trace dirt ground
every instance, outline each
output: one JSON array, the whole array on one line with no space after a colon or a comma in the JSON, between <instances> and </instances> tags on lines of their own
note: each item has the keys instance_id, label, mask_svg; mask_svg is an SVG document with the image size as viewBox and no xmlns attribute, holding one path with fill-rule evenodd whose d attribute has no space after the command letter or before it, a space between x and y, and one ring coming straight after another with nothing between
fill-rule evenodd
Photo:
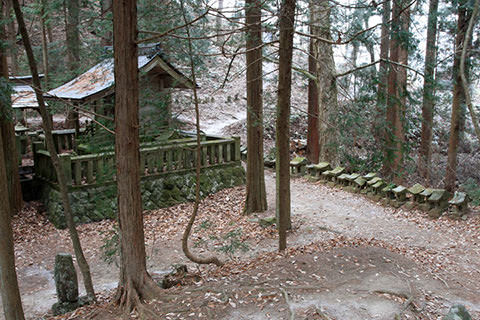
<instances>
[{"instance_id":1,"label":"dirt ground","mask_svg":"<svg viewBox=\"0 0 480 320\"><path fill-rule=\"evenodd\" d=\"M198 279L168 290L150 305L158 319L311 319L394 319L394 315L401 315L401 319L439 319L452 304L463 303L476 319L480 319L480 216L474 211L466 221L453 221L446 218L431 221L425 213L383 207L361 196L299 178L292 180L292 214L293 228L288 237L289 251L282 255L278 254L275 227L262 228L254 217L241 216L244 188L240 187L223 191L209 197L203 201L199 220L191 241L192 250L201 253L212 252L221 256L227 263L224 267L197 267L187 262L181 251L180 237L193 205L186 204L146 213L145 218L148 264L150 272L159 279L176 263L186 263L190 271L198 275ZM55 301L55 292L52 274L54 257L57 252L72 252L66 231L56 229L33 207L23 211L23 217L16 217L14 222L18 272L25 311L29 319L48 318L48 310ZM64 319L119 319L118 311L105 304L116 285L119 268L105 262L100 249L113 226L111 220L79 226L80 234L92 270L93 278L100 300L98 306L82 309ZM275 173L267 171L266 182L268 193L269 210L260 216L272 216L274 212ZM246 253L238 249L232 254L225 254L218 251L238 242L247 245L249 249ZM224 236L237 230L237 242Z\"/></svg>"}]
</instances>

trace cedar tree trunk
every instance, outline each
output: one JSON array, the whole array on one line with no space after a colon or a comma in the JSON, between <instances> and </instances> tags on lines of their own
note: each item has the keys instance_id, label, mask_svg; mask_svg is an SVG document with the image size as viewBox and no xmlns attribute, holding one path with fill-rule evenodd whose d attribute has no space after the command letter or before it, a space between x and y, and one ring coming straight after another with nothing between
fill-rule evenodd
<instances>
[{"instance_id":1,"label":"cedar tree trunk","mask_svg":"<svg viewBox=\"0 0 480 320\"><path fill-rule=\"evenodd\" d=\"M381 31L380 54L380 58L381 60L379 66L378 78L377 97L376 110L374 118L372 121L373 125L373 136L378 145L385 143L386 136L384 121L381 120L385 118L387 101L388 93L387 95L388 67L388 63L384 60L387 60L389 55L390 35L390 28L391 4L391 0L384 0L382 8L382 24Z\"/></svg>"},{"instance_id":2,"label":"cedar tree trunk","mask_svg":"<svg viewBox=\"0 0 480 320\"><path fill-rule=\"evenodd\" d=\"M11 197L9 195L10 180L8 177L12 172L7 172L7 157L4 137L10 139L11 135L4 135L3 129L0 135L0 201L2 204L0 210L0 288L5 318L8 320L22 320L24 319L15 266L14 245L11 226L11 217L13 210L10 204ZM6 56L2 50L0 50L0 77L8 79L7 62ZM3 119L5 113L10 106L1 105L0 115ZM8 121L2 120L2 128L12 123ZM5 33L3 27L1 27L2 39ZM14 158L16 157L16 153L14 153ZM15 168L17 168L15 159Z\"/></svg>"},{"instance_id":3,"label":"cedar tree trunk","mask_svg":"<svg viewBox=\"0 0 480 320\"><path fill-rule=\"evenodd\" d=\"M114 62L115 90L115 133L116 174L118 201L118 215L120 234L121 262L120 267L120 277L116 297L116 302L128 312L141 305L144 300L152 298L159 288L147 272L142 208L140 188L139 119L139 100L137 54L137 9L135 0L113 1Z\"/></svg>"},{"instance_id":4,"label":"cedar tree trunk","mask_svg":"<svg viewBox=\"0 0 480 320\"><path fill-rule=\"evenodd\" d=\"M263 86L262 59L261 0L246 0L246 22L247 26L246 35L246 46L247 52L246 56L247 70L247 174L245 214L249 214L253 212L264 212L267 208L264 173L263 150Z\"/></svg>"},{"instance_id":5,"label":"cedar tree trunk","mask_svg":"<svg viewBox=\"0 0 480 320\"><path fill-rule=\"evenodd\" d=\"M308 160L312 163L318 163L320 160L319 156L320 152L319 137L319 120L318 122L319 102L318 89L316 80L309 78L308 83L308 114L307 119L308 123L307 134L307 146L306 155ZM314 38L310 38L309 43L308 69L310 74L316 74L317 66L314 49ZM309 1L310 19L310 34L313 34L314 30L313 26L314 16L312 12L314 10L313 1Z\"/></svg>"},{"instance_id":6,"label":"cedar tree trunk","mask_svg":"<svg viewBox=\"0 0 480 320\"><path fill-rule=\"evenodd\" d=\"M23 205L22 193L21 188L18 170L18 154L19 150L17 150L12 111L10 107L2 106L2 110L0 110L0 134L3 138L3 144L2 144L7 177L7 184L8 196L10 207L10 212L14 214L20 211ZM0 76L8 80L9 74L8 69L7 56L6 51L0 48ZM6 41L7 37L4 26L0 26L0 39ZM5 9L2 2L0 11L3 15Z\"/></svg>"},{"instance_id":7,"label":"cedar tree trunk","mask_svg":"<svg viewBox=\"0 0 480 320\"><path fill-rule=\"evenodd\" d=\"M280 28L279 53L279 74L276 131L276 209L279 233L279 250L282 251L286 249L286 231L291 228L290 175L289 128L291 98L292 56L293 52L294 19L296 0L282 0L281 14L279 22Z\"/></svg>"},{"instance_id":8,"label":"cedar tree trunk","mask_svg":"<svg viewBox=\"0 0 480 320\"><path fill-rule=\"evenodd\" d=\"M465 92L462 83L461 75L459 71L462 49L464 42L471 14L471 10L467 10L465 7L467 0L461 0L458 5L458 10L457 31L455 45L455 51L453 69L453 91L452 106L451 123L448 150L448 156L445 181L445 189L451 192L456 189L456 180L457 158L458 147L460 135L460 121L462 104L465 104Z\"/></svg>"},{"instance_id":9,"label":"cedar tree trunk","mask_svg":"<svg viewBox=\"0 0 480 320\"><path fill-rule=\"evenodd\" d=\"M384 163L384 172L385 176L392 177L395 183L401 183L404 175L403 160L403 152L405 141L404 123L405 117L406 100L407 72L406 68L390 65L388 77L388 95L387 112L386 116L387 122L386 145ZM406 1L394 2L393 10L392 29L392 35L390 41L390 60L404 65L408 65L408 45L406 37L399 38L399 35L408 33L409 29L410 12L410 8L404 8Z\"/></svg>"},{"instance_id":10,"label":"cedar tree trunk","mask_svg":"<svg viewBox=\"0 0 480 320\"><path fill-rule=\"evenodd\" d=\"M421 140L419 151L418 168L419 175L423 178L426 184L430 185L430 167L432 151L432 139L433 117L435 102L435 70L437 50L436 44L437 30L438 0L430 0L429 8L427 32L427 39L425 59L424 84L423 91L422 119Z\"/></svg>"},{"instance_id":11,"label":"cedar tree trunk","mask_svg":"<svg viewBox=\"0 0 480 320\"><path fill-rule=\"evenodd\" d=\"M318 126L319 160L334 163L338 162L337 145L338 138L337 131L333 127L335 114L338 110L336 74L332 45L323 41L317 39L313 39L313 57L316 63L316 68L315 72L318 98ZM325 39L331 40L330 6L328 0L320 0L316 1L312 1L310 7L312 34Z\"/></svg>"}]
</instances>

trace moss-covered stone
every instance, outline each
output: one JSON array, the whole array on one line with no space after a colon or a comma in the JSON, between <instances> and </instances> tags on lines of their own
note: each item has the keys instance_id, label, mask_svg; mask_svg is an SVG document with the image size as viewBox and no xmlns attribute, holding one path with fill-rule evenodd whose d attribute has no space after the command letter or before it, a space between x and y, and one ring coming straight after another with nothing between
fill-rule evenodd
<instances>
[{"instance_id":1,"label":"moss-covered stone","mask_svg":"<svg viewBox=\"0 0 480 320\"><path fill-rule=\"evenodd\" d=\"M173 205L182 202L193 201L195 197L195 170L175 175L171 174L155 178L146 178L141 181L142 202L144 210L152 210ZM108 218L115 218L117 213L116 184L109 185L71 191L69 196L75 223L84 223L102 220ZM223 189L245 184L245 172L241 164L227 166L222 166L202 169L200 180L200 196L204 197ZM58 228L66 228L61 199L59 192L47 184L42 184L41 197L47 208L48 219Z\"/></svg>"}]
</instances>

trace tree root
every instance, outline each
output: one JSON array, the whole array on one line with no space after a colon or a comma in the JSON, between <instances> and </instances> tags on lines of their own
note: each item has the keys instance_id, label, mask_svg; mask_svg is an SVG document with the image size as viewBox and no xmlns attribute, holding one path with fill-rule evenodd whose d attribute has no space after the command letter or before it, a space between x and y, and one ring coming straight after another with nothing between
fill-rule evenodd
<instances>
[{"instance_id":1,"label":"tree root","mask_svg":"<svg viewBox=\"0 0 480 320\"><path fill-rule=\"evenodd\" d=\"M124 286L119 286L114 299L114 303L121 308L127 313L129 313L136 310L140 312L141 310L145 309L144 303L146 300L150 300L161 295L162 295L163 291L146 272L140 284L135 285L131 278L129 279Z\"/></svg>"},{"instance_id":2,"label":"tree root","mask_svg":"<svg viewBox=\"0 0 480 320\"><path fill-rule=\"evenodd\" d=\"M279 289L283 295L286 303L289 309L289 319L291 320L295 320L295 312L290 303L289 299L288 294L285 289L281 288L279 288Z\"/></svg>"}]
</instances>

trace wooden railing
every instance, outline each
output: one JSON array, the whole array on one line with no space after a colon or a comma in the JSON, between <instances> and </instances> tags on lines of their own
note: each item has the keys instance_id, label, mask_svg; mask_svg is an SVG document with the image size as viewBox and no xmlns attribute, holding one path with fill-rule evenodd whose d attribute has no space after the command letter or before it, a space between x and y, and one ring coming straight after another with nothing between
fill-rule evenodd
<instances>
[{"instance_id":1,"label":"wooden railing","mask_svg":"<svg viewBox=\"0 0 480 320\"><path fill-rule=\"evenodd\" d=\"M63 130L54 130L53 129L52 134L57 152L60 153L71 150L75 149L76 142L75 129L65 129ZM43 133L39 135L39 140L45 141L45 137ZM85 130L81 130L80 133L81 133Z\"/></svg>"},{"instance_id":2,"label":"wooden railing","mask_svg":"<svg viewBox=\"0 0 480 320\"><path fill-rule=\"evenodd\" d=\"M59 154L60 161L67 178L67 183L72 186L82 186L110 182L115 179L115 155L113 151L104 153L84 155ZM140 149L140 174L145 177L185 170L194 170L196 161L196 142L183 143L185 144L162 145ZM201 142L201 163L202 167L221 165L240 161L240 139L236 137L232 138L215 138ZM42 142L37 142L35 146L35 175L45 180L55 183L56 179L49 153L43 149Z\"/></svg>"}]
</instances>

